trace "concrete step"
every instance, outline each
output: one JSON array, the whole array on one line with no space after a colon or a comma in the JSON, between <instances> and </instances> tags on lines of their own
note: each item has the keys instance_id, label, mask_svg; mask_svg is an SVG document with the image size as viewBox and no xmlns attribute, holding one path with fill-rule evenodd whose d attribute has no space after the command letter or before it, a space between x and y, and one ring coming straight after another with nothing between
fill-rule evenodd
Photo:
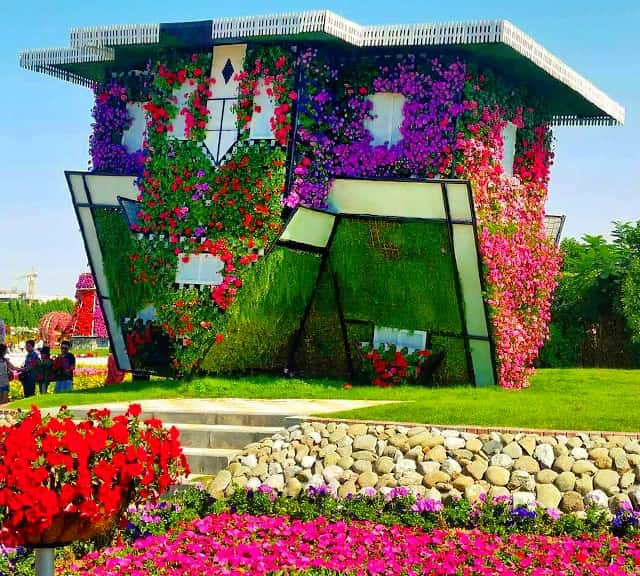
<instances>
[{"instance_id":1,"label":"concrete step","mask_svg":"<svg viewBox=\"0 0 640 576\"><path fill-rule=\"evenodd\" d=\"M200 412L175 410L161 410L163 411L142 412L140 419L159 418L163 423L170 422L177 426L179 424L208 425L220 425L245 427L249 426L264 427L288 427L298 423L301 419L293 418L285 414L277 414L251 412L207 411ZM86 418L86 409L74 407L71 411L74 418ZM122 414L123 410L112 410L112 416ZM57 413L57 408L52 411Z\"/></svg>"},{"instance_id":2,"label":"concrete step","mask_svg":"<svg viewBox=\"0 0 640 576\"><path fill-rule=\"evenodd\" d=\"M217 448L196 448L187 446L183 446L183 451L190 466L192 475L212 475L227 467L231 458L241 450Z\"/></svg>"},{"instance_id":3,"label":"concrete step","mask_svg":"<svg viewBox=\"0 0 640 576\"><path fill-rule=\"evenodd\" d=\"M243 449L246 445L256 442L279 432L284 428L276 426L271 427L259 426L241 426L221 424L199 424L173 423L163 422L165 427L175 426L180 431L180 441L182 445L197 448Z\"/></svg>"}]
</instances>

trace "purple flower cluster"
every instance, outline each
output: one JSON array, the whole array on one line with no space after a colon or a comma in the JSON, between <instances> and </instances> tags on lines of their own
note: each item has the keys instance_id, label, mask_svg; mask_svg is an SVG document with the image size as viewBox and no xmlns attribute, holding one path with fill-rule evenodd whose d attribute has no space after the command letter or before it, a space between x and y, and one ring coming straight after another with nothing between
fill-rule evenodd
<instances>
[{"instance_id":1,"label":"purple flower cluster","mask_svg":"<svg viewBox=\"0 0 640 576\"><path fill-rule=\"evenodd\" d=\"M142 151L130 153L121 142L123 132L130 126L132 120L126 108L128 100L126 88L112 79L105 85L98 85L95 89L95 103L92 113L94 120L92 126L93 132L90 138L90 151L92 171L100 173L127 174L140 174L142 170L144 155Z\"/></svg>"},{"instance_id":2,"label":"purple flower cluster","mask_svg":"<svg viewBox=\"0 0 640 576\"><path fill-rule=\"evenodd\" d=\"M446 66L436 59L430 61L427 66L418 66L414 57L410 55L393 66L382 65L376 70L372 81L354 87L348 82L349 69L338 72L327 64L318 63L314 53L305 52L300 60L310 79L308 91L300 99L301 126L297 134L299 159L295 168L291 194L284 201L293 208L299 204L324 209L333 177L411 176L424 177L449 176L451 170L456 120L464 110L461 98L466 72L465 65L457 61ZM403 118L400 130L403 139L392 145L372 145L373 136L367 128L367 121L374 118L373 104L367 96L371 93L394 93L404 95ZM334 90L328 91L326 86L335 86Z\"/></svg>"}]
</instances>

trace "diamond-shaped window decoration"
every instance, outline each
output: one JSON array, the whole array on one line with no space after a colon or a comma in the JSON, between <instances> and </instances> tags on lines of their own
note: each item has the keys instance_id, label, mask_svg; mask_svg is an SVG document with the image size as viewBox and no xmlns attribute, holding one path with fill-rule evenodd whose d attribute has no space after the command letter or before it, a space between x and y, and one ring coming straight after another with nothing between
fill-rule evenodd
<instances>
[{"instance_id":1,"label":"diamond-shaped window decoration","mask_svg":"<svg viewBox=\"0 0 640 576\"><path fill-rule=\"evenodd\" d=\"M222 70L222 75L225 81L225 84L228 84L233 75L234 71L235 71L231 61L230 58L228 58Z\"/></svg>"}]
</instances>

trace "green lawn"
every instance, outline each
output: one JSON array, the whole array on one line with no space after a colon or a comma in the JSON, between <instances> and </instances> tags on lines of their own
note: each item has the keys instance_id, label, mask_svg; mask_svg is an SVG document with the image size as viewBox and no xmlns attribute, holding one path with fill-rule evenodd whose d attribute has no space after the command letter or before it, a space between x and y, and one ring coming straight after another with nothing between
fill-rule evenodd
<instances>
[{"instance_id":1,"label":"green lawn","mask_svg":"<svg viewBox=\"0 0 640 576\"><path fill-rule=\"evenodd\" d=\"M43 407L48 406L130 401L153 398L205 397L374 399L403 400L408 402L338 413L340 417L348 418L420 422L444 425L458 424L562 429L640 431L640 415L637 404L640 394L640 371L593 369L549 369L538 371L531 388L521 391L510 391L497 388L474 388L470 387L438 388L402 387L387 389L355 386L348 390L343 389L342 382L327 380L306 380L259 376L237 379L205 378L188 381L155 380L65 394L61 394L14 402L9 407L26 407L33 403Z\"/></svg>"}]
</instances>

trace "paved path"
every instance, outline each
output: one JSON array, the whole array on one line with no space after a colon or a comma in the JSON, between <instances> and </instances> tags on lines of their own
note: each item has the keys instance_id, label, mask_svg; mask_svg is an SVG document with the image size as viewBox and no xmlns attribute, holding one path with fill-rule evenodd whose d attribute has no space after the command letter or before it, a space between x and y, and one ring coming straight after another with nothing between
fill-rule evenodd
<instances>
[{"instance_id":1,"label":"paved path","mask_svg":"<svg viewBox=\"0 0 640 576\"><path fill-rule=\"evenodd\" d=\"M312 399L256 399L234 398L205 399L199 398L189 398L187 399L151 399L138 401L144 412L221 412L238 413L277 414L295 416L303 416L349 410L391 403L395 401ZM114 402L96 406L86 405L69 407L76 409L89 409L93 407L107 408L113 411L123 411L128 406L129 402Z\"/></svg>"}]
</instances>

